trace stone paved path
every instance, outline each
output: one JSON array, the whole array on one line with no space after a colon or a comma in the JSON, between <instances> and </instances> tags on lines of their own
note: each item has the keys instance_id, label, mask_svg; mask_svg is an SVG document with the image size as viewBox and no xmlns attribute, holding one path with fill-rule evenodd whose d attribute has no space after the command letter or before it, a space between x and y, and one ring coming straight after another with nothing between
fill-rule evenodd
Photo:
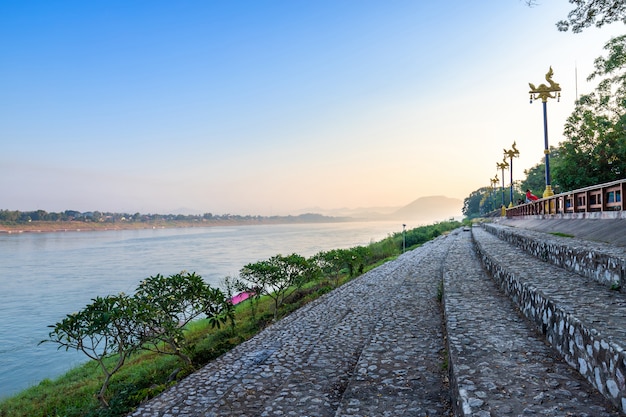
<instances>
[{"instance_id":1,"label":"stone paved path","mask_svg":"<svg viewBox=\"0 0 626 417\"><path fill-rule=\"evenodd\" d=\"M596 330L621 346L626 346L626 327L623 322L626 317L626 292L609 290L604 286L594 281L545 262L540 261L516 247L499 239L481 228L474 228L474 235L483 250L502 263L518 271L517 276L520 281L537 289L564 310L575 315L578 319L587 323ZM559 242L568 239L547 236L545 240ZM572 240L572 245L594 245L583 241L579 242ZM616 252L623 252L622 248L616 248Z\"/></svg>"},{"instance_id":2,"label":"stone paved path","mask_svg":"<svg viewBox=\"0 0 626 417\"><path fill-rule=\"evenodd\" d=\"M452 239L443 237L373 270L302 308L182 381L158 397L148 402L130 415L137 417L178 416L449 416L449 391L444 384L446 374L442 367L444 346L441 312L437 296L442 264Z\"/></svg>"},{"instance_id":3,"label":"stone paved path","mask_svg":"<svg viewBox=\"0 0 626 417\"><path fill-rule=\"evenodd\" d=\"M490 416L548 415L553 416L606 416L619 415L585 381L559 359L497 289L493 281L485 275L472 249L471 232L458 229L371 271L300 309L206 366L130 414L134 417L294 416L303 417L452 416L451 392L458 393L457 415L485 417ZM445 317L447 325L447 342L440 299L442 276L444 280ZM448 384L447 353L449 343L452 377Z\"/></svg>"},{"instance_id":4,"label":"stone paved path","mask_svg":"<svg viewBox=\"0 0 626 417\"><path fill-rule=\"evenodd\" d=\"M484 272L481 263L475 254L469 232L456 240L450 249L444 268L444 300L450 351L450 361L453 367L452 383L458 393L458 415L486 417L495 416L545 415L550 416L604 416L619 415L604 397L595 391L587 381L557 355L518 313L509 299ZM473 232L483 243L486 239L495 244L491 235L476 227ZM518 250L503 243L498 247L510 252L513 257ZM529 259L521 267L529 267Z\"/></svg>"}]
</instances>

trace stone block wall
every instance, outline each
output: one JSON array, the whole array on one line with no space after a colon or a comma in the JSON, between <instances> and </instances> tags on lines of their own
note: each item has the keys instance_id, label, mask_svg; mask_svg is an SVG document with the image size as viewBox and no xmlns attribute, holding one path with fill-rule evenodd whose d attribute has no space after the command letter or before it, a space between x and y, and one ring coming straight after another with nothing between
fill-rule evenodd
<instances>
[{"instance_id":1,"label":"stone block wall","mask_svg":"<svg viewBox=\"0 0 626 417\"><path fill-rule=\"evenodd\" d=\"M601 283L611 288L626 288L626 260L625 251L621 248L616 248L606 245L556 236L548 238L545 236L552 236L543 233L486 223L483 228L503 240L513 244L528 253L542 260Z\"/></svg>"},{"instance_id":2,"label":"stone block wall","mask_svg":"<svg viewBox=\"0 0 626 417\"><path fill-rule=\"evenodd\" d=\"M484 251L479 242L475 242L477 253L486 269L503 290L513 301L519 309L536 327L545 337L547 342L557 350L568 364L576 369L608 399L616 405L622 412L626 413L626 354L621 347L604 338L595 330L587 327L561 307L549 299L536 288L522 281L518 275Z\"/></svg>"}]
</instances>

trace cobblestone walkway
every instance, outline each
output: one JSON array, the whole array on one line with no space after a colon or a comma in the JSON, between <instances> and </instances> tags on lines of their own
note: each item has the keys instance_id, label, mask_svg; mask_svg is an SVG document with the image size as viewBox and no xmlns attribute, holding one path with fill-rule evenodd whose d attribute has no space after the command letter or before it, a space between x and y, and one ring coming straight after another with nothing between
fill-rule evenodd
<instances>
[{"instance_id":1,"label":"cobblestone walkway","mask_svg":"<svg viewBox=\"0 0 626 417\"><path fill-rule=\"evenodd\" d=\"M446 373L442 368L444 345L441 311L437 296L442 264L453 237L442 237L373 270L302 308L193 374L131 414L135 417L179 416L449 416L449 390L444 384Z\"/></svg>"},{"instance_id":2,"label":"cobblestone walkway","mask_svg":"<svg viewBox=\"0 0 626 417\"><path fill-rule=\"evenodd\" d=\"M423 417L460 415L476 417L537 415L558 416L619 416L608 402L548 347L485 273L473 249L471 231L458 229L371 271L300 309L206 366L130 414L134 417L206 417L229 416L363 417L408 416ZM486 235L479 235L482 240L491 242L514 257L519 250L504 243L498 244ZM440 299L443 291L445 304L445 330Z\"/></svg>"},{"instance_id":3,"label":"cobblestone walkway","mask_svg":"<svg viewBox=\"0 0 626 417\"><path fill-rule=\"evenodd\" d=\"M480 262L475 254L469 233L465 233L450 249L445 265L444 276L444 298L451 363L453 368L452 384L458 394L458 415L483 417L496 416L544 415L549 416L619 416L612 405L572 368L559 358L556 352L550 348L513 306L509 298L503 294L492 279L485 275ZM492 236L478 228L473 229L480 239L492 241ZM519 250L502 242L498 247L514 254ZM518 267L528 267L530 260L526 259L526 263ZM519 266L511 261L510 266Z\"/></svg>"},{"instance_id":4,"label":"cobblestone walkway","mask_svg":"<svg viewBox=\"0 0 626 417\"><path fill-rule=\"evenodd\" d=\"M474 235L484 251L518 272L517 276L520 281L532 286L566 311L586 323L591 327L619 345L626 346L626 327L623 322L626 317L626 292L612 291L594 281L545 262L540 261L516 247L499 239L481 228L474 228ZM583 241L578 242L573 239L572 245L594 245ZM553 237L546 237L545 240L563 241L563 238ZM623 254L623 249L615 248L618 255Z\"/></svg>"}]
</instances>

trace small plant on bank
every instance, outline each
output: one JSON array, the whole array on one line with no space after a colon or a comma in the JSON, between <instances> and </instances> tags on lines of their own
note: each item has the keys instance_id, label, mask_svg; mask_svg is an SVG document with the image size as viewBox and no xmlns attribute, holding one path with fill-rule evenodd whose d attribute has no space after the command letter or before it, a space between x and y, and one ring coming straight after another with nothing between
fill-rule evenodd
<instances>
[{"instance_id":1,"label":"small plant on bank","mask_svg":"<svg viewBox=\"0 0 626 417\"><path fill-rule=\"evenodd\" d=\"M559 232L550 232L549 234L560 237L572 238L575 236L570 234Z\"/></svg>"},{"instance_id":2,"label":"small plant on bank","mask_svg":"<svg viewBox=\"0 0 626 417\"><path fill-rule=\"evenodd\" d=\"M437 299L440 304L443 300L444 292L444 284L442 279L441 281L439 281L437 288Z\"/></svg>"}]
</instances>

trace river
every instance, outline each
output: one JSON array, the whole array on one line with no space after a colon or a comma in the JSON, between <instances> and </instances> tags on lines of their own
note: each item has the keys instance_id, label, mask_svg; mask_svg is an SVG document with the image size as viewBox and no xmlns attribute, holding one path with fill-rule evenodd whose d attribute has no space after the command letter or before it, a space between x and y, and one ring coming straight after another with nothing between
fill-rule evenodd
<instances>
[{"instance_id":1,"label":"river","mask_svg":"<svg viewBox=\"0 0 626 417\"><path fill-rule=\"evenodd\" d=\"M224 276L235 276L245 264L266 259L277 254L288 255L294 252L307 257L323 250L352 247L380 240L391 234L402 230L402 225L394 222L342 223L237 226L83 232L0 234L0 291L2 298L0 305L0 399L14 394L47 378L54 379L71 368L88 360L82 353L60 350L55 343L37 344L48 336L49 328L68 314L81 309L95 297L124 292L131 294L142 279L158 274L169 275L184 271L194 272L200 275L212 286L220 287Z\"/></svg>"}]
</instances>

